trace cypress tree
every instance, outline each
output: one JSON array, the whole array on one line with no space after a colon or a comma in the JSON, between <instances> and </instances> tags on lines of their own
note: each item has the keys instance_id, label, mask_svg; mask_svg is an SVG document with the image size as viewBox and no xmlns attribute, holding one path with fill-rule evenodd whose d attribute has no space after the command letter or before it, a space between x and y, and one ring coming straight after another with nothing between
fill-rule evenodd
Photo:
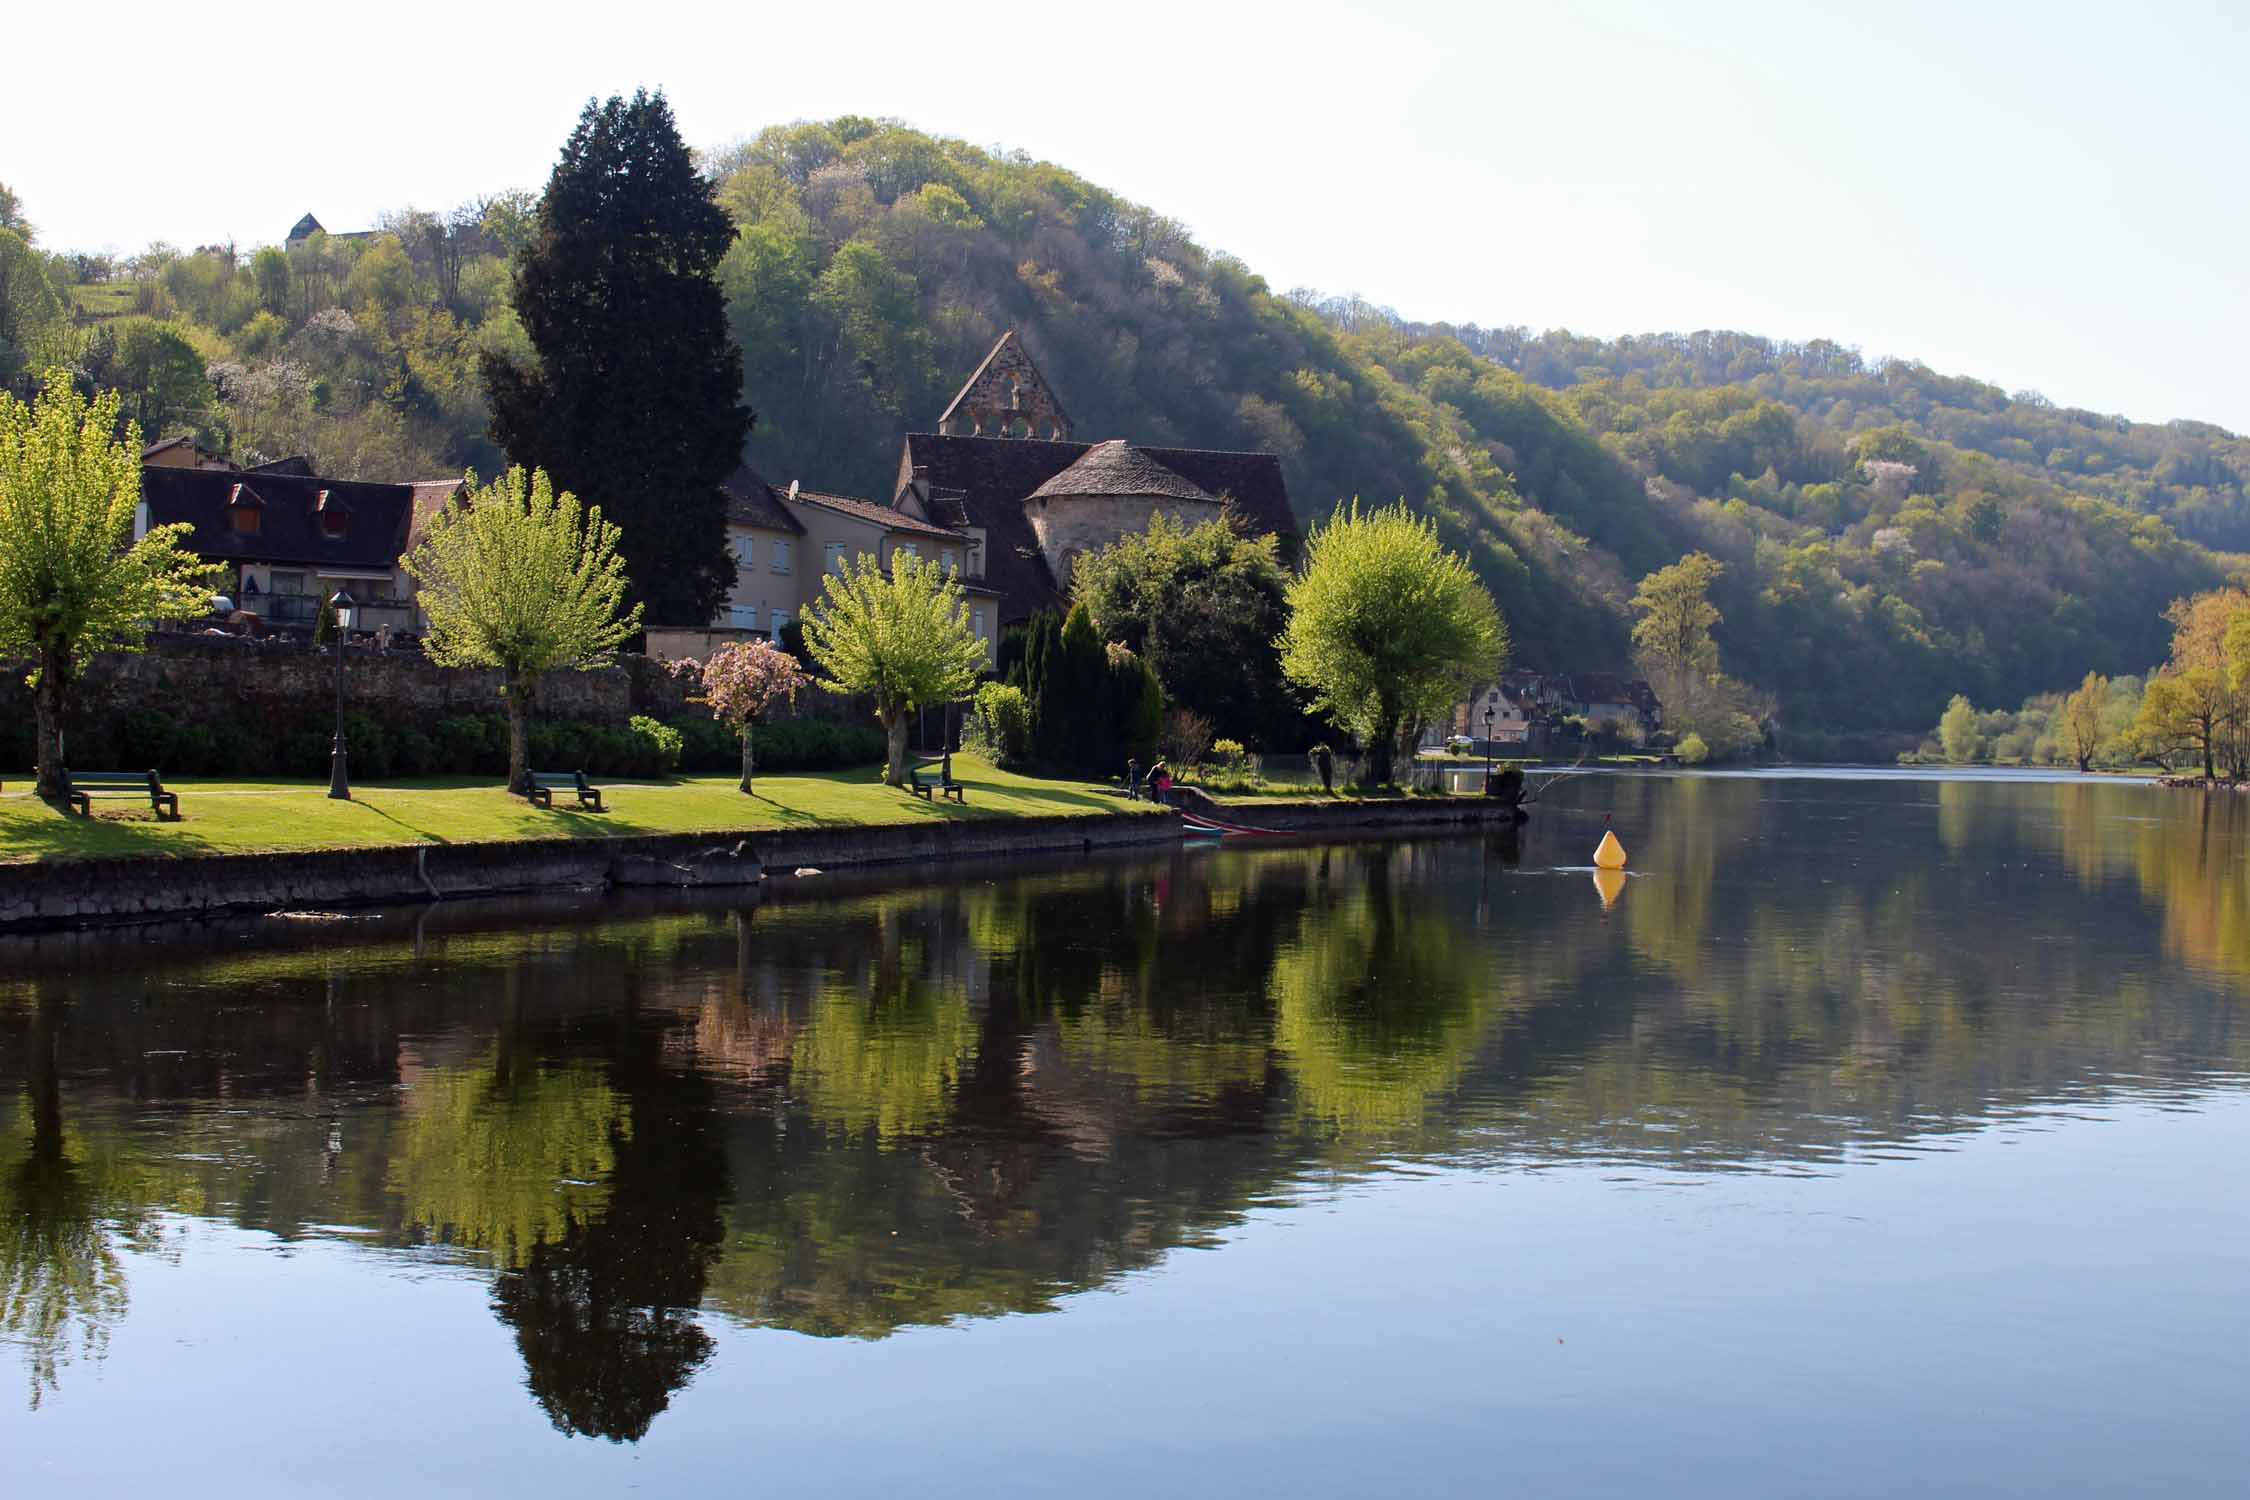
<instances>
[{"instance_id":1,"label":"cypress tree","mask_svg":"<svg viewBox=\"0 0 2250 1500\"><path fill-rule=\"evenodd\" d=\"M482 361L494 436L514 464L540 470L619 526L633 602L645 603L648 623L699 626L708 622L735 582L720 486L739 462L754 416L741 397L741 352L730 335L716 272L734 229L695 167L662 93L587 104L547 185L529 238L515 260L511 298L537 359L529 368L489 352Z\"/></svg>"}]
</instances>

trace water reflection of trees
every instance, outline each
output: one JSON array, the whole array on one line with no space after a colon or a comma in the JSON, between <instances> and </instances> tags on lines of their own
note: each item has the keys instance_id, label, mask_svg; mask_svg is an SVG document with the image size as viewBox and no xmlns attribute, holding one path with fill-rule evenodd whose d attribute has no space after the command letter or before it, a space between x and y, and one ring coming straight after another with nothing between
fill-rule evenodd
<instances>
[{"instance_id":1,"label":"water reflection of trees","mask_svg":"<svg viewBox=\"0 0 2250 1500\"><path fill-rule=\"evenodd\" d=\"M0 1118L8 1286L10 1323L68 1354L121 1315L127 1249L168 1209L222 1216L281 1235L338 1234L487 1258L534 1397L562 1430L635 1439L712 1353L698 1309L813 1334L876 1337L902 1326L1037 1309L1211 1236L1312 1169L1353 1171L1392 1154L1819 1163L1860 1142L1958 1127L2011 1104L2246 1054L2209 992L2151 971L2159 950L2235 980L2244 969L2240 810L2222 802L2196 820L2108 787L1961 797L1918 789L1854 793L1876 811L1729 781L1592 783L1527 829L1522 867L1474 842L1189 854L933 888L852 886L739 910L689 901L596 923L577 910L505 931L432 929L318 951L279 944L138 968L110 951L56 949L55 967L79 976L62 1011L0 981L0 1080L23 1102ZM1608 920L1584 882L1537 872L1583 861L1604 810L1630 835L1636 877ZM2049 879L2032 901L1989 875L1994 863Z\"/></svg>"},{"instance_id":2,"label":"water reflection of trees","mask_svg":"<svg viewBox=\"0 0 2250 1500\"><path fill-rule=\"evenodd\" d=\"M28 1370L30 1404L35 1410L59 1382L62 1369L78 1359L100 1359L127 1311L129 1295L120 1245L147 1250L159 1239L155 1219L144 1199L150 1184L138 1180L115 1139L66 1129L56 1044L61 1006L49 996L33 1000L23 1041L24 1085L20 1102L0 1116L0 1331L23 1348Z\"/></svg>"}]
</instances>

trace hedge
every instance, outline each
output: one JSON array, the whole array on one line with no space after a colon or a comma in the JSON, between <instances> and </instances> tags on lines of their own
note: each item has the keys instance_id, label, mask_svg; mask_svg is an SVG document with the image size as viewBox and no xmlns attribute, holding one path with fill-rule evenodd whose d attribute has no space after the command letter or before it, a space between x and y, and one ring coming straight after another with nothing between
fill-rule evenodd
<instances>
[{"instance_id":1,"label":"hedge","mask_svg":"<svg viewBox=\"0 0 2250 1500\"><path fill-rule=\"evenodd\" d=\"M317 778L328 774L334 722L328 715L261 735L239 725L186 724L158 710L138 708L68 732L65 755L71 765L92 769L155 768L172 775L248 778L274 775ZM565 720L533 720L529 728L530 758L536 769L583 770L598 776L657 778L679 770L724 773L740 768L740 740L711 718L682 718L667 724L637 715L623 728ZM425 725L400 724L353 711L345 716L351 774L355 780L451 776L505 776L508 750L507 720L499 715L450 716ZM756 729L757 765L767 771L834 769L882 763L886 746L879 728L814 720L790 720ZM32 724L23 722L0 728L0 767L28 771L34 755Z\"/></svg>"}]
</instances>

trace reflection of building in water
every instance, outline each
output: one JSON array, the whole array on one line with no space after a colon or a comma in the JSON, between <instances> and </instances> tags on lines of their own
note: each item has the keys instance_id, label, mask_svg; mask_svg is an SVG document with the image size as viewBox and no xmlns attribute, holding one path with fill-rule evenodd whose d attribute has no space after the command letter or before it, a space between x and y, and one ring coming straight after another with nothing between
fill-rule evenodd
<instances>
[{"instance_id":1,"label":"reflection of building in water","mask_svg":"<svg viewBox=\"0 0 2250 1500\"><path fill-rule=\"evenodd\" d=\"M72 1255L100 1246L83 1231L185 1213L265 1230L485 1260L542 1409L566 1429L631 1438L710 1354L696 1309L810 1333L879 1336L902 1326L1040 1307L1195 1242L1306 1177L1409 1156L1762 1164L1829 1160L1856 1141L1910 1139L2133 1077L2186 1081L2250 1063L2232 992L2166 960L2240 983L2244 808L2123 788L1963 790L1857 785L1838 797L1732 779L1583 779L1523 831L1520 869L1470 841L1167 855L914 888L874 875L771 896L750 912L691 895L434 910L420 921L378 915L337 935L178 929L160 947L78 934L8 948L0 1001L0 1220ZM1612 814L1640 872L1605 930L1582 881L1538 873L1580 863L1600 813ZM1992 857L2039 878L2036 904L1987 879ZM131 1257L67 1262L80 1281L109 1264L118 1316ZM39 989L68 1000L68 1025L40 1031ZM24 1175L60 1141L70 1175ZM1848 880L1833 857L1839 825L1855 837ZM1965 840L1948 859L1941 817Z\"/></svg>"}]
</instances>

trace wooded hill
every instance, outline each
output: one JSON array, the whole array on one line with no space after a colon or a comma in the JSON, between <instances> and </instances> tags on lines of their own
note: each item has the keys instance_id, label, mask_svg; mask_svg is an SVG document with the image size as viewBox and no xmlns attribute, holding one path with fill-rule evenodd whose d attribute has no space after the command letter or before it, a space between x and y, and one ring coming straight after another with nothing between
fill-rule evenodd
<instances>
[{"instance_id":1,"label":"wooded hill","mask_svg":"<svg viewBox=\"0 0 2250 1500\"><path fill-rule=\"evenodd\" d=\"M852 117L773 128L705 159L740 236L721 269L757 422L748 454L767 475L887 500L903 432L926 429L1002 330L1018 327L1085 438L1276 452L1307 522L1346 498L1409 498L1469 554L1508 614L1519 664L1552 670L1626 667L1632 582L1695 548L1728 564L1716 592L1724 666L1774 694L1791 730L1926 728L1953 693L2005 703L2099 672L2141 672L2166 654L2168 601L2221 580L2233 563L2215 549L2250 547L2250 443L2206 423L2135 424L1818 342L1794 346L1727 332L1601 341L1515 329L1410 325L1362 302L1277 291L1240 261L1197 245L1180 225L1054 165ZM159 431L193 430L248 457L308 451L327 473L393 479L496 466L473 368L478 347L521 349L503 258L523 237L529 200L511 194L445 217L405 212L367 239L318 236L289 250L152 252L116 267L89 256L51 258L78 309L80 362Z\"/></svg>"}]
</instances>

